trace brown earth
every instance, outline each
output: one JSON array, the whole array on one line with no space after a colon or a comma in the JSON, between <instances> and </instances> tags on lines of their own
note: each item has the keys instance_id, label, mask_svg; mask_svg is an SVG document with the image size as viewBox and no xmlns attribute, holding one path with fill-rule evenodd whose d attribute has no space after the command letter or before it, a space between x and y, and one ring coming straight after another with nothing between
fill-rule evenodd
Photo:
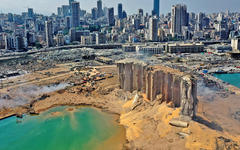
<instances>
[{"instance_id":1,"label":"brown earth","mask_svg":"<svg viewBox=\"0 0 240 150\"><path fill-rule=\"evenodd\" d=\"M159 101L151 102L145 98L146 96L139 93L140 97L137 102L133 103L136 92L132 93L125 92L119 89L117 70L115 66L109 67L100 67L100 72L111 73L115 74L113 78L107 78L96 83L96 89L91 92L80 92L81 84L64 90L48 93L49 96L43 100L35 102L30 110L28 105L24 107L19 107L8 109L4 109L0 110L0 118L4 118L12 115L26 113L30 111L37 113L39 113L52 107L63 105L68 105L91 106L99 108L107 112L117 114L120 116L117 121L125 127L126 131L126 142L123 149L144 150L182 150L186 149L195 150L201 149L212 150L220 150L231 149L236 150L240 149L240 122L234 115L238 111L240 111L240 99L238 95L232 95L226 99L222 99L217 97L215 101L211 102L206 101L204 97L199 97L200 103L199 102L197 117L195 121L191 121L188 128L180 128L169 125L169 121L174 118L178 118L179 116L180 109L171 107L171 104L161 103ZM75 73L70 71L66 73L54 75L48 78L45 75L43 79L40 74L38 82L31 81L31 84L35 84L40 85L64 81ZM64 71L62 70L68 71L65 66L60 66L59 70L54 72ZM11 84L11 88L15 88L15 86ZM7 91L5 88L1 91ZM51 115L60 115L59 113Z\"/></svg>"}]
</instances>

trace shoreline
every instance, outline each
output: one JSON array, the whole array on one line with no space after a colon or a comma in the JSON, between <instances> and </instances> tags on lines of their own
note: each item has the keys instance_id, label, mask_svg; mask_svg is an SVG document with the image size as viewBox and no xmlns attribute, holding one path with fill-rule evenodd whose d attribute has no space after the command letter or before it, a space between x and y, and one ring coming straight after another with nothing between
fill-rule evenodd
<instances>
[{"instance_id":1,"label":"shoreline","mask_svg":"<svg viewBox=\"0 0 240 150\"><path fill-rule=\"evenodd\" d=\"M124 134L124 142L122 146L120 146L124 149L126 144L128 143L128 140L126 136L126 132L127 128L122 124L120 122L120 118L121 114L119 113L114 112L105 108L104 107L95 105L82 103L83 104L68 104L52 105L52 106L38 111L38 113L34 114L30 114L30 111L27 111L27 112L20 115L29 115L30 117L33 116L37 115L38 116L42 113L46 112L51 109L58 107L77 107L74 109L82 109L78 107L86 107L90 108L95 109L103 113L105 113L112 116L113 120L113 122L117 124L117 125L123 129L123 133L120 134ZM0 121L4 121L6 119L13 117L17 117L18 114L13 114L2 118L0 118ZM111 136L110 138L105 141L104 143L108 141L109 140L113 140ZM111 146L113 145L109 143L109 146ZM68 110L66 110L70 112L72 111ZM107 144L106 146L108 147ZM21 116L20 118L22 118Z\"/></svg>"},{"instance_id":2,"label":"shoreline","mask_svg":"<svg viewBox=\"0 0 240 150\"><path fill-rule=\"evenodd\" d=\"M102 117L98 118L105 122L107 118L107 120L109 120L104 130L108 130L108 127L114 127L114 132L111 132L111 136L110 136L102 141L101 140L101 144L97 143L91 143L93 144L95 148L100 149L103 147L110 150L112 146L116 148L116 150L120 150L124 149L124 146L127 142L126 133L126 129L123 124L122 126L119 121L120 116L119 114L107 112L101 109L92 106L86 105L60 105L58 106L52 106L52 107L40 112L38 117L36 118L39 120L44 119L42 120L48 119L60 117L60 118L66 115L70 117L77 115L76 112L80 112L85 109L90 110L91 110L89 113L97 111ZM28 119L26 120L37 119L33 116L28 114L23 116L23 121L22 119L14 118L16 117L12 118L11 119L19 121L19 123L25 121L27 117ZM83 143L83 145L88 144L92 142L92 140L87 140L87 142ZM98 136L101 137L101 133L100 135L95 135L92 139L98 138ZM76 130L78 127L80 132L81 130L81 126L76 126ZM87 117L88 119L92 119L91 118L95 120L94 117ZM77 137L72 139L73 140L75 139L76 141L79 140ZM97 124L91 124L97 127L99 125ZM82 124L80 120L80 123L78 120L78 124ZM97 121L99 119L97 118L96 118ZM69 123L73 123L74 122L69 122ZM118 145L116 147L115 143L116 144ZM68 122L64 121L67 123L68 125ZM8 120L5 121L8 122ZM15 124L15 122L12 123ZM46 117L41 117L44 116ZM82 134L77 134L80 135ZM104 146L101 145L103 144Z\"/></svg>"},{"instance_id":3,"label":"shoreline","mask_svg":"<svg viewBox=\"0 0 240 150\"><path fill-rule=\"evenodd\" d=\"M179 109L172 108L170 104L164 103L160 101L150 102L152 101L145 101L145 96L140 96L140 99L134 104L134 98L137 92L130 93L119 89L118 76L114 74L114 77L99 81L96 82L95 89L89 92L88 89L83 89L81 85L76 85L66 88L63 90L47 93L45 99L37 101L38 97L34 98L32 103L19 107L9 109L4 112L0 109L0 118L6 118L17 115L24 114L36 114L41 113L55 107L62 106L85 106L98 109L103 112L115 115L117 114L115 122L123 127L126 133L125 140L123 147L125 149L176 149L180 148L183 149L192 149L188 147L197 148L214 149L218 137L223 136L224 138L231 139L231 143L237 142L240 146L240 142L238 138L233 138L234 135L230 132L224 133L208 127L208 123L212 125L211 121L215 122L214 118L208 118L207 114L211 115L214 114L210 108L205 110L199 111L197 115L201 117L203 122L189 121L189 128L180 128L169 125L170 120L179 117ZM101 70L100 72L115 72L116 68L114 66L111 68L106 68ZM42 85L50 84L54 81L45 81L38 85ZM228 101L220 101L221 103L216 106L222 106L222 103L228 103ZM240 105L235 100L236 106ZM222 127L229 129L227 125ZM208 103L204 108L212 103ZM209 135L204 134L208 131Z\"/></svg>"},{"instance_id":4,"label":"shoreline","mask_svg":"<svg viewBox=\"0 0 240 150\"><path fill-rule=\"evenodd\" d=\"M20 115L29 115L31 116L38 115L43 112L48 111L50 109L57 107L65 106L69 107L73 106L71 107L89 107L101 110L101 111L109 114L116 115L120 116L122 114L114 112L108 109L103 107L103 106L92 104L83 103L81 104L56 104L51 106L44 109L41 109L36 112L31 114L31 110L28 110L25 108L23 108L27 106L19 106L11 108L6 108L9 109L14 109L20 107L22 107L23 110L26 110L26 111L20 114L14 113L16 114L10 114L2 117L1 115L0 117L0 121L4 120L5 119L16 116L18 118L22 118L17 116ZM32 103L27 103L29 104L25 104L28 105ZM33 104L34 106L34 103Z\"/></svg>"}]
</instances>

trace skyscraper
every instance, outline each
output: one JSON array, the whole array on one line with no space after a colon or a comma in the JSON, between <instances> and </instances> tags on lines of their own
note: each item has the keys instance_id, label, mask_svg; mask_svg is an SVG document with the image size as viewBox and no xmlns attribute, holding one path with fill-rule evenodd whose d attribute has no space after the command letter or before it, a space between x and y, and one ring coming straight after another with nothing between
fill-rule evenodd
<instances>
[{"instance_id":1,"label":"skyscraper","mask_svg":"<svg viewBox=\"0 0 240 150\"><path fill-rule=\"evenodd\" d=\"M119 3L118 6L118 18L121 19L123 18L123 7L121 3Z\"/></svg>"},{"instance_id":2,"label":"skyscraper","mask_svg":"<svg viewBox=\"0 0 240 150\"><path fill-rule=\"evenodd\" d=\"M69 0L69 6L71 6L71 3L75 1L73 0Z\"/></svg>"},{"instance_id":3,"label":"skyscraper","mask_svg":"<svg viewBox=\"0 0 240 150\"><path fill-rule=\"evenodd\" d=\"M52 21L46 21L45 24L45 31L46 39L47 47L51 47L54 46L53 35L53 26Z\"/></svg>"},{"instance_id":4,"label":"skyscraper","mask_svg":"<svg viewBox=\"0 0 240 150\"><path fill-rule=\"evenodd\" d=\"M69 6L67 5L62 5L62 13L64 17L65 17L69 15Z\"/></svg>"},{"instance_id":5,"label":"skyscraper","mask_svg":"<svg viewBox=\"0 0 240 150\"><path fill-rule=\"evenodd\" d=\"M29 18L33 18L34 16L33 8L28 8L28 16Z\"/></svg>"},{"instance_id":6,"label":"skyscraper","mask_svg":"<svg viewBox=\"0 0 240 150\"><path fill-rule=\"evenodd\" d=\"M16 35L14 40L15 40L14 44L15 42L15 48L18 52L18 50L23 50L27 47L25 47L24 38L21 36L17 35L17 37Z\"/></svg>"},{"instance_id":7,"label":"skyscraper","mask_svg":"<svg viewBox=\"0 0 240 150\"><path fill-rule=\"evenodd\" d=\"M127 18L127 14L126 11L123 11L123 18Z\"/></svg>"},{"instance_id":8,"label":"skyscraper","mask_svg":"<svg viewBox=\"0 0 240 150\"><path fill-rule=\"evenodd\" d=\"M65 24L67 30L68 28L68 31L71 27L71 17L70 16L66 16L65 19Z\"/></svg>"},{"instance_id":9,"label":"skyscraper","mask_svg":"<svg viewBox=\"0 0 240 150\"><path fill-rule=\"evenodd\" d=\"M201 31L203 28L203 18L206 16L204 14L200 12L197 16L197 31Z\"/></svg>"},{"instance_id":10,"label":"skyscraper","mask_svg":"<svg viewBox=\"0 0 240 150\"><path fill-rule=\"evenodd\" d=\"M138 12L139 16L143 16L144 14L143 9L139 9Z\"/></svg>"},{"instance_id":11,"label":"skyscraper","mask_svg":"<svg viewBox=\"0 0 240 150\"><path fill-rule=\"evenodd\" d=\"M74 2L74 0L69 0L69 11L70 15L72 15L72 11L71 6L72 2Z\"/></svg>"},{"instance_id":12,"label":"skyscraper","mask_svg":"<svg viewBox=\"0 0 240 150\"><path fill-rule=\"evenodd\" d=\"M171 31L173 36L180 35L182 34L182 27L184 26L188 26L188 18L187 7L186 5L176 4L178 5L173 5L172 8L172 16L171 27Z\"/></svg>"},{"instance_id":13,"label":"skyscraper","mask_svg":"<svg viewBox=\"0 0 240 150\"><path fill-rule=\"evenodd\" d=\"M79 27L80 23L80 15L79 10L80 12L80 6L79 2L72 2L71 5L72 14L71 17L71 27Z\"/></svg>"},{"instance_id":14,"label":"skyscraper","mask_svg":"<svg viewBox=\"0 0 240 150\"><path fill-rule=\"evenodd\" d=\"M109 8L108 11L108 20L109 26L114 26L115 24L114 12L114 8Z\"/></svg>"},{"instance_id":15,"label":"skyscraper","mask_svg":"<svg viewBox=\"0 0 240 150\"><path fill-rule=\"evenodd\" d=\"M98 18L103 16L102 2L102 0L98 0L97 3L97 16Z\"/></svg>"},{"instance_id":16,"label":"skyscraper","mask_svg":"<svg viewBox=\"0 0 240 150\"><path fill-rule=\"evenodd\" d=\"M57 11L58 16L62 16L63 15L62 11L63 13L62 8L63 7L59 7L58 6Z\"/></svg>"},{"instance_id":17,"label":"skyscraper","mask_svg":"<svg viewBox=\"0 0 240 150\"><path fill-rule=\"evenodd\" d=\"M8 16L8 21L11 22L13 22L14 19L12 18L14 18L12 13L8 13L7 18Z\"/></svg>"},{"instance_id":18,"label":"skyscraper","mask_svg":"<svg viewBox=\"0 0 240 150\"><path fill-rule=\"evenodd\" d=\"M160 13L160 0L154 0L154 4L153 8L152 15L155 16L159 17Z\"/></svg>"},{"instance_id":19,"label":"skyscraper","mask_svg":"<svg viewBox=\"0 0 240 150\"><path fill-rule=\"evenodd\" d=\"M97 8L92 8L92 19L95 20L97 19Z\"/></svg>"},{"instance_id":20,"label":"skyscraper","mask_svg":"<svg viewBox=\"0 0 240 150\"><path fill-rule=\"evenodd\" d=\"M158 19L154 17L151 17L149 20L149 40L157 42L155 41L158 41Z\"/></svg>"}]
</instances>

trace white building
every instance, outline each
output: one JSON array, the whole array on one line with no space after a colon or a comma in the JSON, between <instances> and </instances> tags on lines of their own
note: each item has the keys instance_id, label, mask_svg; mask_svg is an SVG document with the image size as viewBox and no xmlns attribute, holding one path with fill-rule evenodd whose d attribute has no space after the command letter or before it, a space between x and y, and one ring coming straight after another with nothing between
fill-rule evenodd
<instances>
[{"instance_id":1,"label":"white building","mask_svg":"<svg viewBox=\"0 0 240 150\"><path fill-rule=\"evenodd\" d=\"M137 52L151 54L159 54L163 53L164 49L165 48L161 45L154 45L152 46L137 46L137 49L136 47Z\"/></svg>"},{"instance_id":2,"label":"white building","mask_svg":"<svg viewBox=\"0 0 240 150\"><path fill-rule=\"evenodd\" d=\"M240 37L236 37L231 40L232 51L235 52L239 52L240 50Z\"/></svg>"}]
</instances>

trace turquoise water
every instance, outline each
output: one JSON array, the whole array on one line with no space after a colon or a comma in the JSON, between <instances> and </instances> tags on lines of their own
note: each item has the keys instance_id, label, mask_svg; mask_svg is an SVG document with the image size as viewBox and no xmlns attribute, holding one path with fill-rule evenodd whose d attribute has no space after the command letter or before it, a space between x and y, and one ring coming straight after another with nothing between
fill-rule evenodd
<instances>
[{"instance_id":1,"label":"turquoise water","mask_svg":"<svg viewBox=\"0 0 240 150\"><path fill-rule=\"evenodd\" d=\"M240 88L240 73L236 73L234 74L214 74L215 78L216 76L217 78L222 80L230 84Z\"/></svg>"},{"instance_id":2,"label":"turquoise water","mask_svg":"<svg viewBox=\"0 0 240 150\"><path fill-rule=\"evenodd\" d=\"M108 149L109 146L104 147L104 143L110 139L114 139L112 144L120 144L124 141L118 136L125 136L122 134L123 128L116 123L113 116L102 112L96 109L83 107L82 108L74 109L74 111L69 111L66 109L70 107L58 107L42 113L38 116L26 116L22 119L18 119L15 117L13 117L0 121L0 150L89 150L102 149Z\"/></svg>"}]
</instances>

